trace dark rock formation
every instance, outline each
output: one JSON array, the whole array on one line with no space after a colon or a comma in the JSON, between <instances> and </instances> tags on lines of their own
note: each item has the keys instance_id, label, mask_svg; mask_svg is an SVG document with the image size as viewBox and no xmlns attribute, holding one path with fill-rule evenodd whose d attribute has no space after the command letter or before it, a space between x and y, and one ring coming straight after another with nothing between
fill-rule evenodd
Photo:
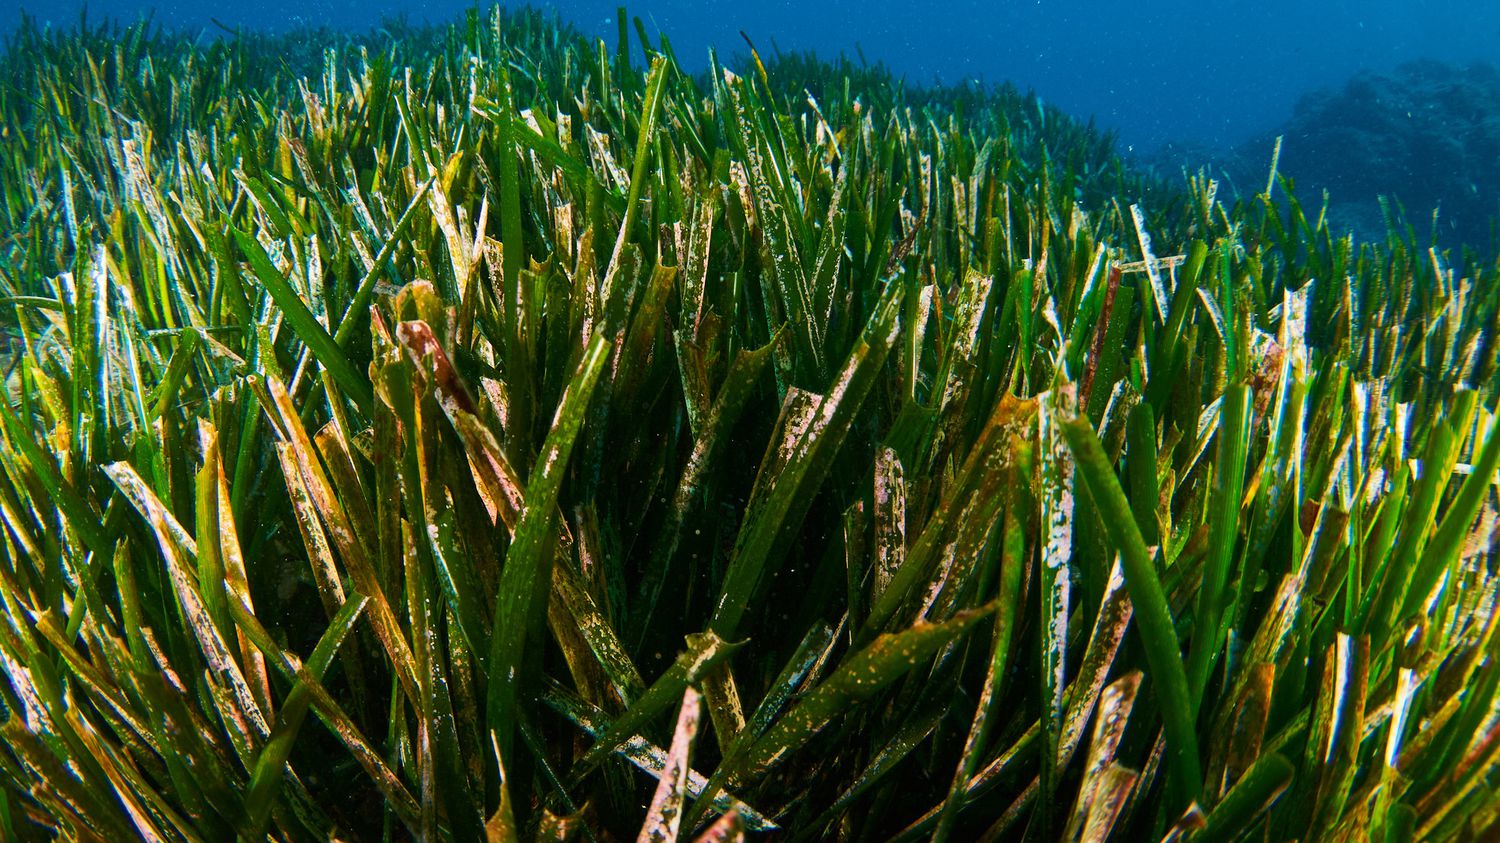
<instances>
[{"instance_id":1,"label":"dark rock formation","mask_svg":"<svg viewBox=\"0 0 1500 843\"><path fill-rule=\"evenodd\" d=\"M1168 146L1140 163L1165 174L1205 166L1225 180L1226 196L1250 196L1264 190L1276 136L1284 137L1279 172L1291 180L1297 196L1310 216L1317 214L1325 189L1329 196L1329 218L1335 229L1368 240L1383 240L1389 223L1411 226L1422 241L1432 234L1441 248L1470 247L1492 255L1498 246L1494 221L1500 213L1500 70L1485 62L1462 67L1427 59L1403 65L1389 73L1361 72L1341 86L1304 94L1285 123L1226 150L1185 144Z\"/></svg>"},{"instance_id":2,"label":"dark rock formation","mask_svg":"<svg viewBox=\"0 0 1500 843\"><path fill-rule=\"evenodd\" d=\"M1305 202L1328 189L1335 210L1357 229L1382 224L1378 202L1380 195L1397 199L1405 208L1407 220L1421 233L1429 227L1433 208L1438 210L1436 233L1441 246L1493 247L1491 222L1500 206L1500 72L1487 63L1456 67L1433 60L1405 64L1389 75L1361 72L1339 89L1320 91L1303 96L1289 122L1275 133L1283 135L1282 172L1294 179ZM1254 144L1269 149L1269 141Z\"/></svg>"}]
</instances>

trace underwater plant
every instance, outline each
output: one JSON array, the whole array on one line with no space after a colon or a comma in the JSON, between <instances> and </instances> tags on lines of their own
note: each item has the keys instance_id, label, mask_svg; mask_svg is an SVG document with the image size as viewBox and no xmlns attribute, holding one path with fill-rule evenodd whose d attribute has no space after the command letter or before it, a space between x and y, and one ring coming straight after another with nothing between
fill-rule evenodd
<instances>
[{"instance_id":1,"label":"underwater plant","mask_svg":"<svg viewBox=\"0 0 1500 843\"><path fill-rule=\"evenodd\" d=\"M0 293L9 348L0 440L0 836L7 840L725 840L1484 839L1500 820L1496 409L1500 268L1393 233L1379 243L1338 236L1277 183L1228 205L1203 175L1172 186L1126 167L1108 137L1009 87L916 88L865 62L751 54L696 78L622 9L613 48L543 14L493 9L448 26L200 39L144 25L17 30L0 61Z\"/></svg>"}]
</instances>

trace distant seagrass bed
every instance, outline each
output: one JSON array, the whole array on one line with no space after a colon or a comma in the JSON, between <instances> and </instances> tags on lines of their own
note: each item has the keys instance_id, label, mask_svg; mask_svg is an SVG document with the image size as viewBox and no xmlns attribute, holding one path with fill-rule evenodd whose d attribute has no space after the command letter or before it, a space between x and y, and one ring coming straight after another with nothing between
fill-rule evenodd
<instances>
[{"instance_id":1,"label":"distant seagrass bed","mask_svg":"<svg viewBox=\"0 0 1500 843\"><path fill-rule=\"evenodd\" d=\"M617 42L590 41L552 16L495 9L441 27L206 36L137 25L50 30L23 23L0 56L0 279L6 391L0 414L0 840L425 840L1482 840L1500 830L1497 347L1500 265L1407 231L1361 241L1299 203L1273 163L1233 199L1200 170L1165 180L1122 161L1111 137L1008 86L918 87L862 60L724 53L697 75L622 9Z\"/></svg>"}]
</instances>

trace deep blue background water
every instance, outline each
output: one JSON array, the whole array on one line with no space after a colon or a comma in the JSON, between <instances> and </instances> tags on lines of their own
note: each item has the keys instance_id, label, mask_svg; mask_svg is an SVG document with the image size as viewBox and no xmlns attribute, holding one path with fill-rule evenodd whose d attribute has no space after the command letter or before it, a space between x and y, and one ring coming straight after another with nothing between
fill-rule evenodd
<instances>
[{"instance_id":1,"label":"deep blue background water","mask_svg":"<svg viewBox=\"0 0 1500 843\"><path fill-rule=\"evenodd\" d=\"M1281 121L1302 92L1339 84L1359 68L1385 70L1421 56L1462 63L1480 59L1500 62L1500 0L1086 0L968 0L930 5L901 0L836 0L820 3L750 2L743 0L638 0L629 6L651 32L666 31L684 62L703 62L710 44L729 54L744 50L739 30L747 31L762 51L812 49L822 54L852 52L857 43L871 60L879 59L915 81L1011 80L1069 111L1119 132L1123 144L1143 152L1169 140L1212 146L1232 145ZM315 24L367 29L389 15L436 21L453 20L472 4L456 0L256 0L94 0L89 16L132 18L154 9L159 23L190 28L208 28L212 17L231 25L276 28ZM614 43L616 0L583 0L537 4ZM11 29L23 9L63 27L75 24L84 0L0 0L0 31Z\"/></svg>"}]
</instances>

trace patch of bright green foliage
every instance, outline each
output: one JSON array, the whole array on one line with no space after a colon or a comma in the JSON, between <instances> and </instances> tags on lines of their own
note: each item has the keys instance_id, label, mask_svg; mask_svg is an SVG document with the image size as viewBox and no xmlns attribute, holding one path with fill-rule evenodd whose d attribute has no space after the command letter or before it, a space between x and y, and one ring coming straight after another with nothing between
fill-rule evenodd
<instances>
[{"instance_id":1,"label":"patch of bright green foliage","mask_svg":"<svg viewBox=\"0 0 1500 843\"><path fill-rule=\"evenodd\" d=\"M618 45L591 42L546 16L495 11L443 28L196 41L143 26L15 33L0 67L0 291L9 353L0 435L0 836L7 840L640 839L1138 839L1469 840L1494 831L1500 752L1495 565L1497 266L1430 250L1407 232L1358 244L1307 216L1274 175L1261 195L1227 206L1202 175L1175 189L1130 173L1104 136L1008 88L909 88L881 68L788 55L694 77L622 12Z\"/></svg>"}]
</instances>

